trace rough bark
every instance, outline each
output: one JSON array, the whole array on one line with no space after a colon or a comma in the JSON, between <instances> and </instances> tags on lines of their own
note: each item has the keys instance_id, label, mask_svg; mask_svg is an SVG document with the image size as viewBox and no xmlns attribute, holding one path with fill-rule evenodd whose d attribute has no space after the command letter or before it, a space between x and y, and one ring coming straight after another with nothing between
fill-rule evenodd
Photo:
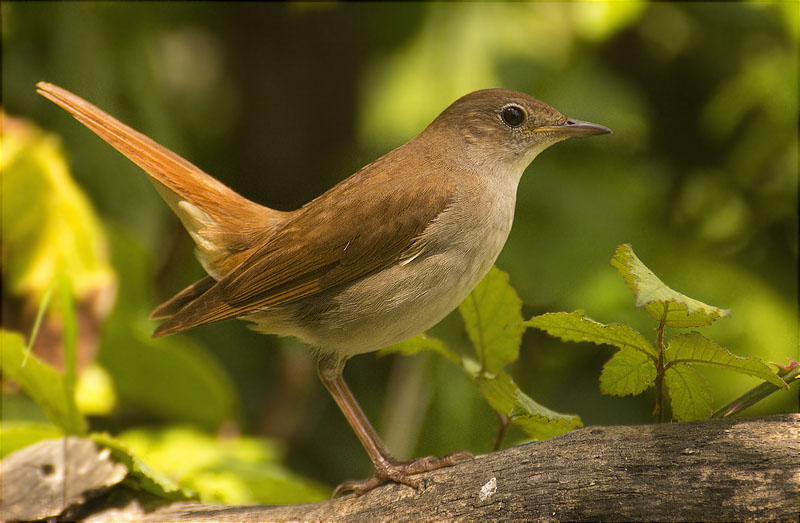
<instances>
[{"instance_id":1,"label":"rough bark","mask_svg":"<svg viewBox=\"0 0 800 523\"><path fill-rule=\"evenodd\" d=\"M353 496L312 504L273 507L265 506L211 506L194 503L175 503L157 508L152 503L123 496L82 514L90 521L119 520L173 521L478 521L562 520L579 521L612 520L726 520L768 520L797 521L800 517L800 413L749 419L728 419L644 426L588 427L544 441L506 449L452 467L425 474L426 488L420 493L406 486L388 484L357 498Z\"/></svg>"}]
</instances>

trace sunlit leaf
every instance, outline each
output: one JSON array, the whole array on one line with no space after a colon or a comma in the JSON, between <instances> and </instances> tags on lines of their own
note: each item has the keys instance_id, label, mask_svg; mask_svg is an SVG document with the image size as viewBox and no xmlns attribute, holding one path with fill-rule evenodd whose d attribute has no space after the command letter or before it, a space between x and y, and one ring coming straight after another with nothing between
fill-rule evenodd
<instances>
[{"instance_id":1,"label":"sunlit leaf","mask_svg":"<svg viewBox=\"0 0 800 523\"><path fill-rule=\"evenodd\" d=\"M463 319L466 331L476 351L483 370L493 373L502 370L507 364L517 360L523 332L525 329L521 312L522 303L518 295L509 283L509 276L494 266L485 277L459 307L459 311Z\"/></svg>"},{"instance_id":2,"label":"sunlit leaf","mask_svg":"<svg viewBox=\"0 0 800 523\"><path fill-rule=\"evenodd\" d=\"M479 377L476 381L480 391L494 410L508 417L511 422L524 430L532 439L543 439L567 432L583 425L578 416L559 413L540 405L522 391L507 373L502 372L492 378Z\"/></svg>"},{"instance_id":3,"label":"sunlit leaf","mask_svg":"<svg viewBox=\"0 0 800 523\"><path fill-rule=\"evenodd\" d=\"M691 332L674 337L669 340L665 356L667 364L690 363L723 368L756 377L769 382L784 389L789 388L784 381L778 376L760 359L753 355L743 358L736 356L710 339L697 332Z\"/></svg>"},{"instance_id":4,"label":"sunlit leaf","mask_svg":"<svg viewBox=\"0 0 800 523\"><path fill-rule=\"evenodd\" d=\"M106 370L101 366L93 362L83 369L76 384L75 393L75 400L80 412L86 415L105 415L110 414L116 404L116 394L112 378Z\"/></svg>"},{"instance_id":5,"label":"sunlit leaf","mask_svg":"<svg viewBox=\"0 0 800 523\"><path fill-rule=\"evenodd\" d=\"M729 316L731 311L709 305L679 293L666 286L653 272L644 265L634 253L630 244L623 244L617 248L611 260L611 264L616 267L636 296L636 306L644 308L657 321L664 319L666 326L676 328L696 327L709 325L719 318Z\"/></svg>"},{"instance_id":6,"label":"sunlit leaf","mask_svg":"<svg viewBox=\"0 0 800 523\"><path fill-rule=\"evenodd\" d=\"M713 405L710 386L703 376L694 369L686 365L679 365L667 368L664 378L671 400L673 417L680 421L690 421L709 418L711 414Z\"/></svg>"},{"instance_id":7,"label":"sunlit leaf","mask_svg":"<svg viewBox=\"0 0 800 523\"><path fill-rule=\"evenodd\" d=\"M642 353L653 359L657 358L657 353L650 343L637 331L627 325L621 324L602 324L584 316L584 312L579 310L568 313L561 312L553 313L546 313L532 318L524 323L525 326L532 327L542 330L553 336L558 337L564 341L577 342L589 342L601 345L610 345L623 349L631 349Z\"/></svg>"},{"instance_id":8,"label":"sunlit leaf","mask_svg":"<svg viewBox=\"0 0 800 523\"><path fill-rule=\"evenodd\" d=\"M101 224L84 194L73 180L57 141L26 122L3 115L2 143L0 149L3 191L2 208L2 235L4 247L3 278L8 290L19 296L29 296L36 303L60 274L69 274L76 297L83 298L92 293L101 293L109 301L114 296L115 276L109 262L108 251Z\"/></svg>"},{"instance_id":9,"label":"sunlit leaf","mask_svg":"<svg viewBox=\"0 0 800 523\"><path fill-rule=\"evenodd\" d=\"M600 378L600 389L603 394L620 396L637 395L653 385L657 372L653 360L645 353L628 348L624 348L615 353L610 360L605 363Z\"/></svg>"},{"instance_id":10,"label":"sunlit leaf","mask_svg":"<svg viewBox=\"0 0 800 523\"><path fill-rule=\"evenodd\" d=\"M98 444L108 448L116 459L127 467L130 475L134 478L136 486L160 497L173 500L182 500L197 499L196 494L180 486L166 475L152 468L141 459L121 440L104 433L92 433L89 437Z\"/></svg>"},{"instance_id":11,"label":"sunlit leaf","mask_svg":"<svg viewBox=\"0 0 800 523\"><path fill-rule=\"evenodd\" d=\"M86 433L87 428L85 420L80 414L63 376L57 370L40 360L34 355L26 355L23 337L16 333L3 330L0 333L0 345L2 349L2 357L0 365L4 376L16 382L28 396L32 398L42 409L50 420L59 426L67 433L81 435Z\"/></svg>"},{"instance_id":12,"label":"sunlit leaf","mask_svg":"<svg viewBox=\"0 0 800 523\"><path fill-rule=\"evenodd\" d=\"M328 498L330 493L327 488L291 472L280 463L281 454L272 442L262 439L243 437L226 438L213 436L187 427L174 427L166 429L136 429L122 433L118 440L160 477L173 478L181 487L197 492L202 502L209 503L237 503L285 504L317 501Z\"/></svg>"},{"instance_id":13,"label":"sunlit leaf","mask_svg":"<svg viewBox=\"0 0 800 523\"><path fill-rule=\"evenodd\" d=\"M64 432L61 428L54 424L38 422L24 421L4 421L0 427L0 439L3 443L0 446L0 460L10 453L45 439L53 439L63 436Z\"/></svg>"}]
</instances>

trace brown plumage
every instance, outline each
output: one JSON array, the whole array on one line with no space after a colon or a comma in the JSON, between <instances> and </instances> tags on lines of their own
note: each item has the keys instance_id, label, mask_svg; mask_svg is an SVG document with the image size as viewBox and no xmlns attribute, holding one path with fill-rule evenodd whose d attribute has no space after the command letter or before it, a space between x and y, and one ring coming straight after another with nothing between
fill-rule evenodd
<instances>
[{"instance_id":1,"label":"brown plumage","mask_svg":"<svg viewBox=\"0 0 800 523\"><path fill-rule=\"evenodd\" d=\"M341 376L345 362L350 356L382 348L428 330L456 307L492 267L512 226L517 186L524 170L541 150L569 137L609 133L606 127L570 119L533 97L510 90L490 89L470 93L453 103L416 137L368 165L301 208L290 212L280 212L248 201L185 160L73 94L45 82L37 84L40 93L62 107L145 170L197 244L197 255L209 276L194 283L154 310L151 317L165 320L154 332L157 337L237 316L255 322L255 329L268 333L294 336L318 348L316 370L358 436L375 466L376 476L363 482L345 483L338 489L362 493L389 479L419 488L414 474L454 464L469 453L399 463L391 457L359 407Z\"/></svg>"}]
</instances>

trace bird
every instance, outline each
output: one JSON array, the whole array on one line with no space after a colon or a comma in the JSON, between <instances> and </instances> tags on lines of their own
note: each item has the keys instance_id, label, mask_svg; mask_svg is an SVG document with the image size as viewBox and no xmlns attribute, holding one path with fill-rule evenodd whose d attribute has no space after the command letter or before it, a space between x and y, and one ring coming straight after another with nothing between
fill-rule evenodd
<instances>
[{"instance_id":1,"label":"bird","mask_svg":"<svg viewBox=\"0 0 800 523\"><path fill-rule=\"evenodd\" d=\"M374 465L374 475L366 480L344 482L335 489L334 496L353 491L358 496L390 480L421 490L425 485L416 475L472 458L470 452L458 451L443 457L425 457L403 462L393 458L343 379L343 368L350 357L384 348L427 331L457 307L490 270L506 242L513 221L517 189L524 171L541 151L567 138L611 133L606 126L569 118L540 100L515 90L493 88L467 93L447 107L415 137L367 165L295 211L278 211L248 200L186 160L78 96L49 82L38 82L36 91L70 113L80 122L143 169L196 243L196 256L207 274L156 308L150 318L164 321L153 331L156 338L231 318L244 319L258 332L297 338L313 349L318 376L350 424Z\"/></svg>"}]
</instances>

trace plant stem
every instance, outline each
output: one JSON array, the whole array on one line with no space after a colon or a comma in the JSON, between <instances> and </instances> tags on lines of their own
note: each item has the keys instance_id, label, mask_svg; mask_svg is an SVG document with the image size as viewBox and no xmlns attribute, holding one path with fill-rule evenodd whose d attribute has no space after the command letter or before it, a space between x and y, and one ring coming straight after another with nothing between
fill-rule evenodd
<instances>
[{"instance_id":1,"label":"plant stem","mask_svg":"<svg viewBox=\"0 0 800 523\"><path fill-rule=\"evenodd\" d=\"M740 412L760 401L775 392L782 389L769 382L763 382L730 402L720 407L712 413L711 418L717 418L728 417ZM800 364L777 373L789 386L798 381L798 375L800 375Z\"/></svg>"},{"instance_id":2,"label":"plant stem","mask_svg":"<svg viewBox=\"0 0 800 523\"><path fill-rule=\"evenodd\" d=\"M494 443L493 450L496 451L500 449L504 438L507 431L510 425L510 419L505 415L499 412L495 411L498 417L499 421L499 430L497 438Z\"/></svg>"},{"instance_id":3,"label":"plant stem","mask_svg":"<svg viewBox=\"0 0 800 523\"><path fill-rule=\"evenodd\" d=\"M663 381L665 372L664 359L664 354L665 350L664 343L664 334L668 305L665 304L661 319L657 328L657 345L658 349L657 374L655 379L656 399L655 415L658 423L663 423L664 419L663 396Z\"/></svg>"}]
</instances>

